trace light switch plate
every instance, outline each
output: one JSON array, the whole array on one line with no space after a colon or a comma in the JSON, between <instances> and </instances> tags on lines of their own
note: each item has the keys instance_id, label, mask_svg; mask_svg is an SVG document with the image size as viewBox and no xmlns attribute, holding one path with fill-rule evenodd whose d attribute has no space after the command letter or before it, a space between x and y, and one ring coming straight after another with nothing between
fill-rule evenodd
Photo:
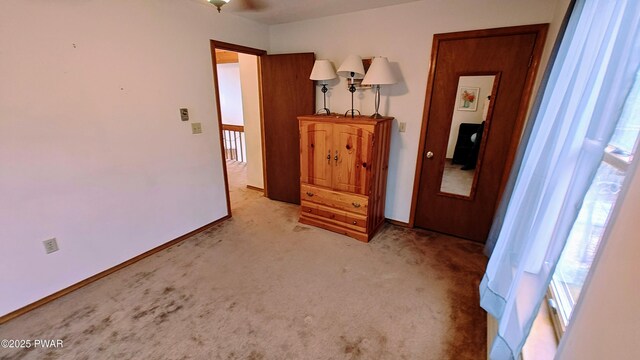
<instances>
[{"instance_id":1,"label":"light switch plate","mask_svg":"<svg viewBox=\"0 0 640 360\"><path fill-rule=\"evenodd\" d=\"M192 130L192 134L201 134L202 132L202 130L201 123L193 123L191 124Z\"/></svg>"},{"instance_id":2,"label":"light switch plate","mask_svg":"<svg viewBox=\"0 0 640 360\"><path fill-rule=\"evenodd\" d=\"M46 254L49 254L55 252L59 250L56 238L50 238L52 239L44 240L43 242L45 249Z\"/></svg>"},{"instance_id":3,"label":"light switch plate","mask_svg":"<svg viewBox=\"0 0 640 360\"><path fill-rule=\"evenodd\" d=\"M189 120L189 116L188 109L186 108L181 108L180 111L181 120L183 121L187 121Z\"/></svg>"},{"instance_id":4,"label":"light switch plate","mask_svg":"<svg viewBox=\"0 0 640 360\"><path fill-rule=\"evenodd\" d=\"M406 130L406 122L400 122L399 125L399 132L405 132Z\"/></svg>"}]
</instances>

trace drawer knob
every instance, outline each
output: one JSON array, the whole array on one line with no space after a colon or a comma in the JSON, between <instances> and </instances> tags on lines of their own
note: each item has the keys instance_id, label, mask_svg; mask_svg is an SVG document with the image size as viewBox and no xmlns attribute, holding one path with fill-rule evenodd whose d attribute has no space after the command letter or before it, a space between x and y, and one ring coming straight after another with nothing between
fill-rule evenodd
<instances>
[{"instance_id":1,"label":"drawer knob","mask_svg":"<svg viewBox=\"0 0 640 360\"><path fill-rule=\"evenodd\" d=\"M306 195L310 197L313 197L314 195L314 193L310 192L306 192Z\"/></svg>"},{"instance_id":2,"label":"drawer knob","mask_svg":"<svg viewBox=\"0 0 640 360\"><path fill-rule=\"evenodd\" d=\"M307 209L307 212L310 213L312 212L312 209Z\"/></svg>"},{"instance_id":3,"label":"drawer knob","mask_svg":"<svg viewBox=\"0 0 640 360\"><path fill-rule=\"evenodd\" d=\"M356 208L360 208L362 206L358 203L353 202L352 205L353 206Z\"/></svg>"},{"instance_id":4,"label":"drawer knob","mask_svg":"<svg viewBox=\"0 0 640 360\"><path fill-rule=\"evenodd\" d=\"M353 225L357 225L357 221L354 220L353 223Z\"/></svg>"}]
</instances>

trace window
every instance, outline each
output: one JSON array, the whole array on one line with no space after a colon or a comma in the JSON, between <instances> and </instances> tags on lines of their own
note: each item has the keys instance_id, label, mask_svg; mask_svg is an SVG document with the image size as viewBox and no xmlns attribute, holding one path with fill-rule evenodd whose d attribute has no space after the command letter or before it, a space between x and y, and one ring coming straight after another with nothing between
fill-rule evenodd
<instances>
[{"instance_id":1,"label":"window","mask_svg":"<svg viewBox=\"0 0 640 360\"><path fill-rule=\"evenodd\" d=\"M628 97L620 119L592 183L587 193L577 218L572 228L553 275L549 291L550 307L553 311L556 330L558 337L562 335L571 318L572 313L597 252L606 227L619 194L627 171L637 149L640 130L640 73L637 73L634 86Z\"/></svg>"}]
</instances>

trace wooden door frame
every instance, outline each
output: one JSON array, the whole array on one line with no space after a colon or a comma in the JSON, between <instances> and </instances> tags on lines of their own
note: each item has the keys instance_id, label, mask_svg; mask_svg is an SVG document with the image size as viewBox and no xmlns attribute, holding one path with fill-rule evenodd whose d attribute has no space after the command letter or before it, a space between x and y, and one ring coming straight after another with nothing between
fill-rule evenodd
<instances>
[{"instance_id":1,"label":"wooden door frame","mask_svg":"<svg viewBox=\"0 0 640 360\"><path fill-rule=\"evenodd\" d=\"M266 168L266 161L264 145L264 131L262 97L262 78L260 70L260 57L268 52L264 50L214 40L210 40L210 45L212 61L212 65L214 78L213 80L215 93L216 109L218 120L220 144L224 178L226 199L228 216L231 216L231 206L230 197L228 176L224 146L220 100L216 53L216 49L231 51L240 53L253 55L257 56L258 65L256 70L258 74L258 90L260 113L260 128L262 140L261 148L263 163L263 185L265 197L267 195Z\"/></svg>"},{"instance_id":2,"label":"wooden door frame","mask_svg":"<svg viewBox=\"0 0 640 360\"><path fill-rule=\"evenodd\" d=\"M518 110L513 133L518 135L513 137L507 150L507 156L499 190L499 194L495 206L498 206L510 173L524 127L536 77L540 63L549 25L545 24L535 24L519 26L435 34L433 39L423 114L417 158L409 220L408 227L414 227L418 193L419 190L426 145L426 135L429 122L429 114L434 88L434 80L437 64L438 50L442 41L468 39L501 36L532 34L536 34L536 40L531 59L531 64L528 70L525 82L525 86Z\"/></svg>"}]
</instances>

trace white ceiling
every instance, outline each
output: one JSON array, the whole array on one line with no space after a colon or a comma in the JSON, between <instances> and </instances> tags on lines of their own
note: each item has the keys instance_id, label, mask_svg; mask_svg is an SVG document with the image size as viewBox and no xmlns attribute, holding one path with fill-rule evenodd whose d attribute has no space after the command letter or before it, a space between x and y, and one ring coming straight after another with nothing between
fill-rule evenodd
<instances>
[{"instance_id":1,"label":"white ceiling","mask_svg":"<svg viewBox=\"0 0 640 360\"><path fill-rule=\"evenodd\" d=\"M254 0L264 7L257 11L242 10L238 0L232 0L222 8L223 13L227 11L236 15L250 19L259 22L272 25L328 16L353 12L363 10L416 1L419 0Z\"/></svg>"}]
</instances>

